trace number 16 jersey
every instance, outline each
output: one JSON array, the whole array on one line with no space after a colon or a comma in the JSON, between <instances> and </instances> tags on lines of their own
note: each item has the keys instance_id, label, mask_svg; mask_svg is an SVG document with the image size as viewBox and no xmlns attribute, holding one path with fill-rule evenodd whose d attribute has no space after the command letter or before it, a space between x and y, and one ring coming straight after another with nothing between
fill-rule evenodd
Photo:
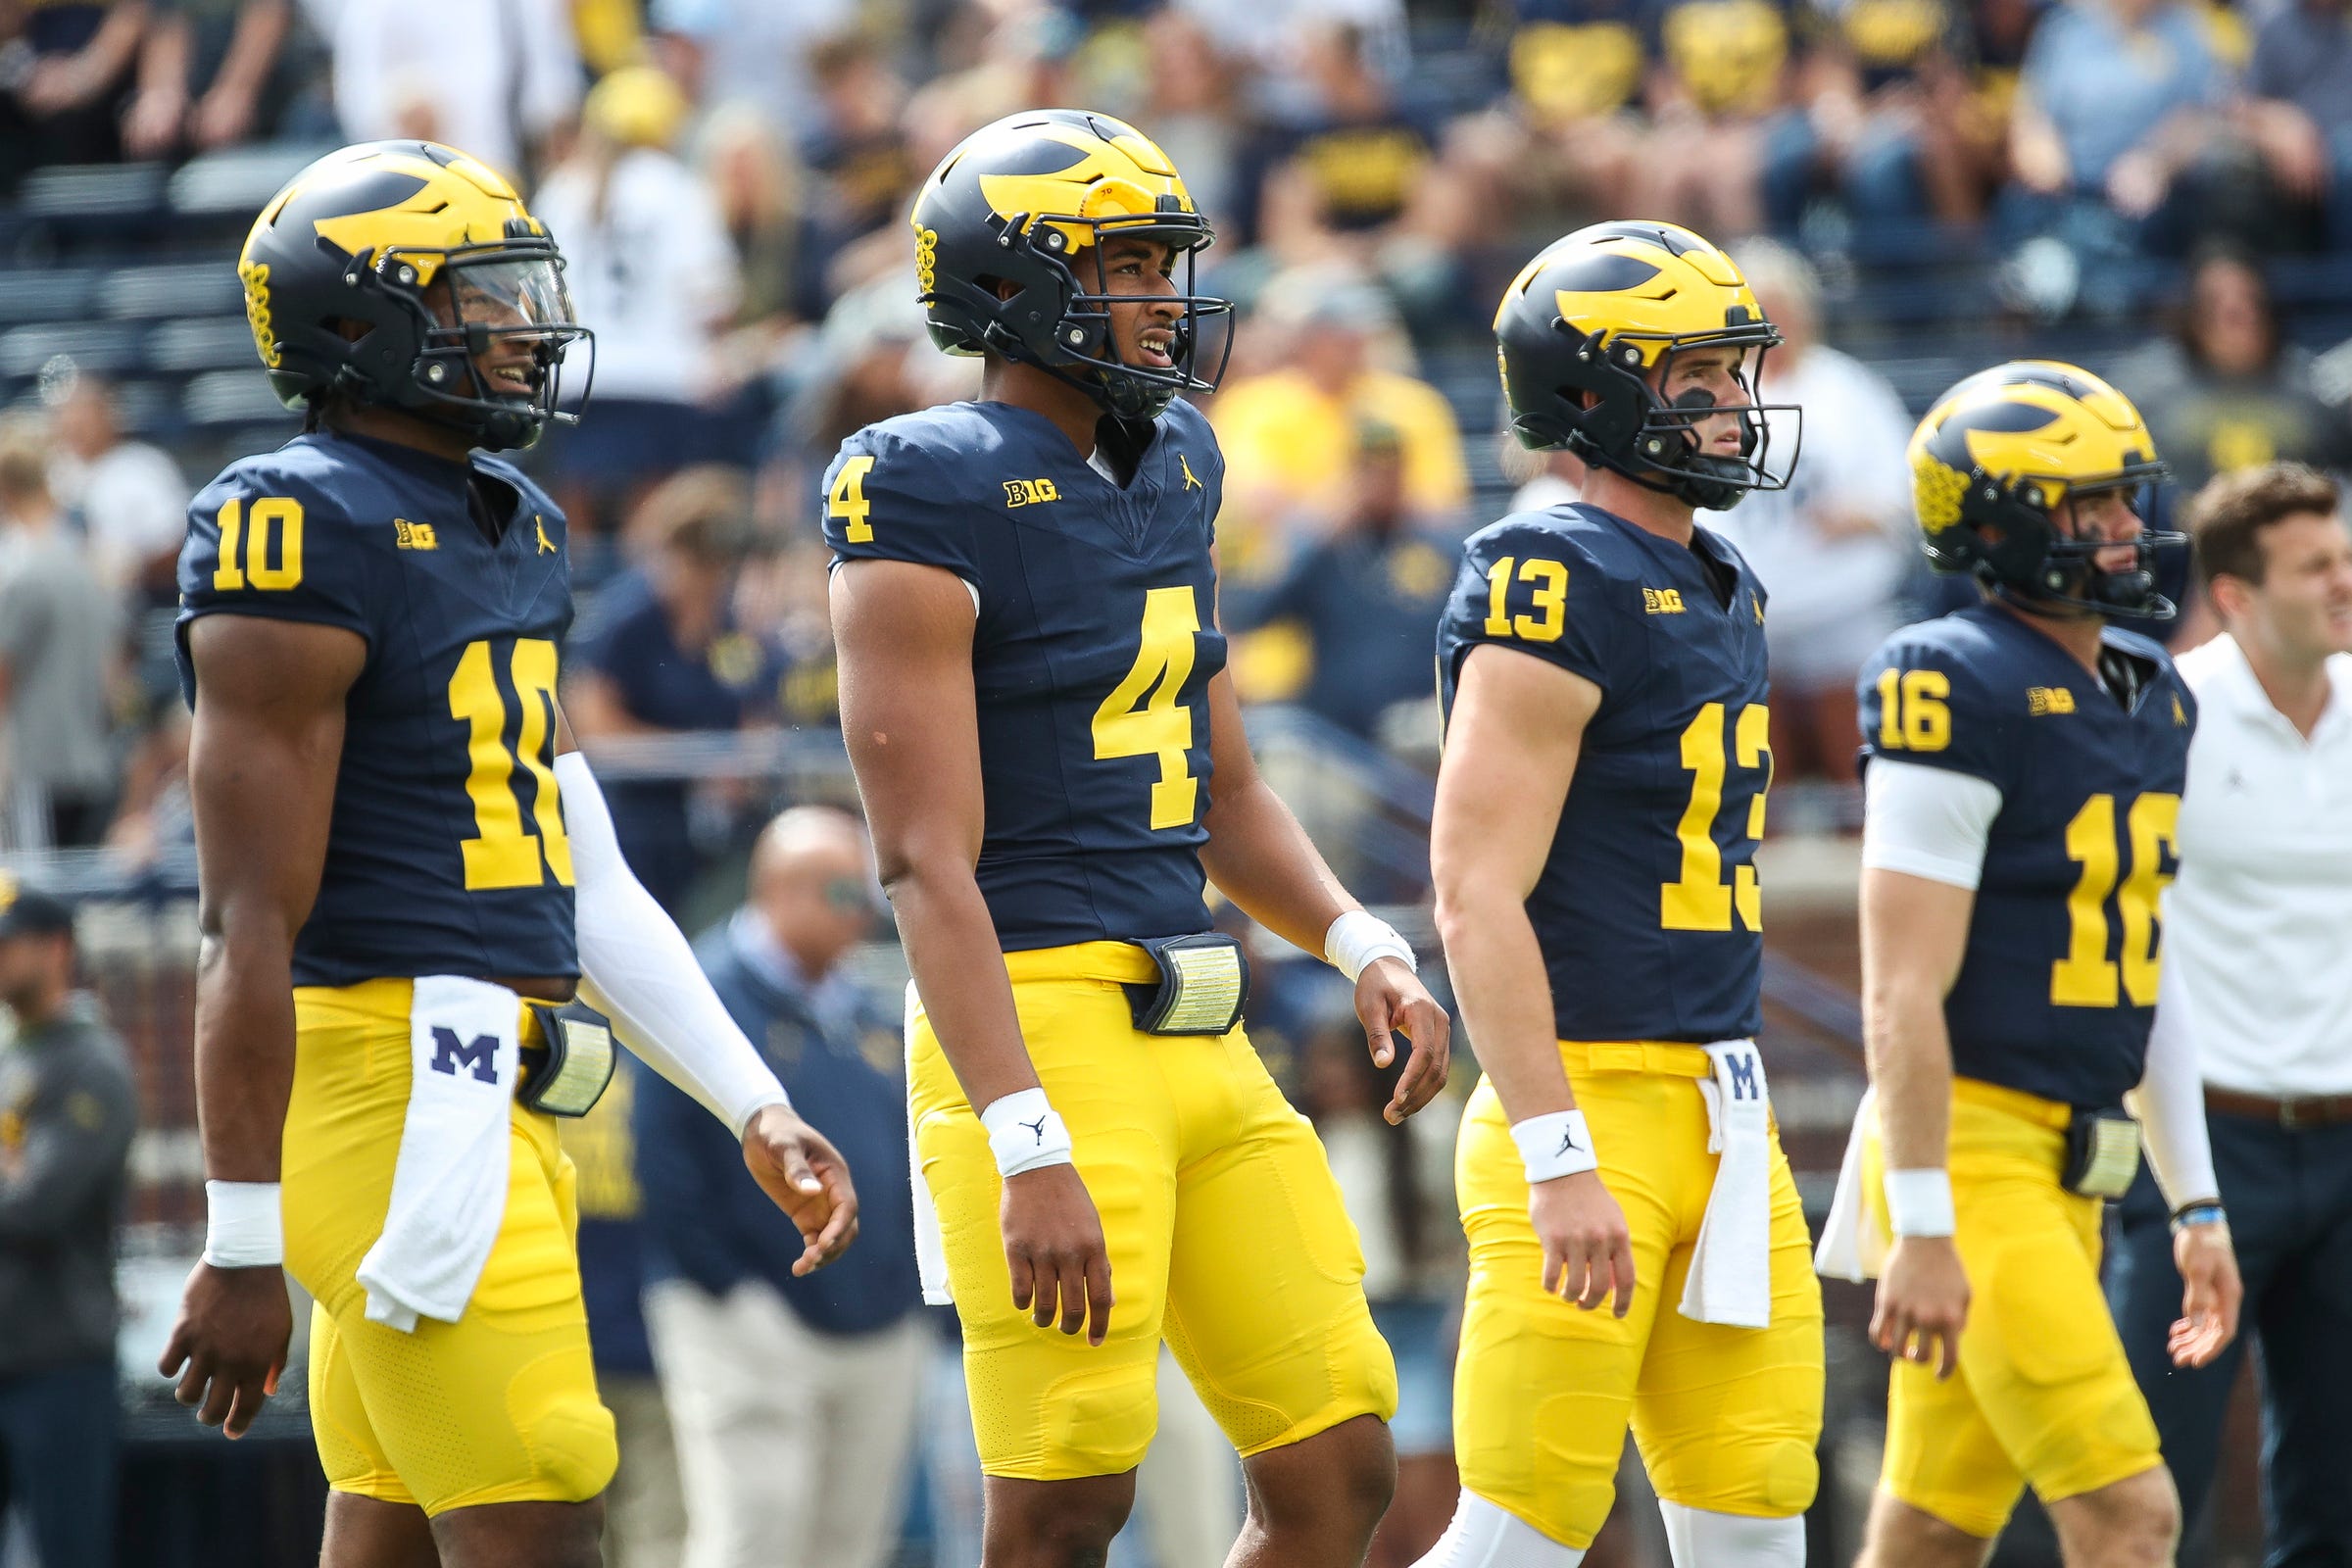
<instances>
[{"instance_id":1,"label":"number 16 jersey","mask_svg":"<svg viewBox=\"0 0 2352 1568\"><path fill-rule=\"evenodd\" d=\"M1525 906L1545 960L1559 1040L1709 1042L1753 1036L1760 1026L1761 897L1753 862L1770 777L1763 590L1734 547L1701 527L1685 547L1588 505L1508 516L1471 536L1437 637L1440 695L1450 718L1465 657L1483 642L1508 647L1578 674L1600 688L1547 858Z\"/></svg>"},{"instance_id":2,"label":"number 16 jersey","mask_svg":"<svg viewBox=\"0 0 2352 1568\"><path fill-rule=\"evenodd\" d=\"M1224 465L1204 417L1180 400L1161 416L1131 481L1123 487L1091 465L1045 416L1000 403L960 403L888 419L848 438L824 477L823 529L836 561L891 560L943 567L967 584L976 608L972 653L985 819L976 876L1004 952L1207 931L1200 856L1210 786L1208 682L1226 663L1226 642L1214 623L1216 585L1210 555Z\"/></svg>"},{"instance_id":3,"label":"number 16 jersey","mask_svg":"<svg viewBox=\"0 0 2352 1568\"><path fill-rule=\"evenodd\" d=\"M231 465L194 499L178 569L180 680L191 706L200 699L187 640L193 620L222 612L339 626L366 641L366 662L349 695L321 882L292 956L296 986L344 986L382 976L564 977L577 975L571 859L553 769L559 651L572 616L564 515L513 466L476 454L468 466L377 439L318 432ZM474 519L475 497L505 523L496 538Z\"/></svg>"}]
</instances>

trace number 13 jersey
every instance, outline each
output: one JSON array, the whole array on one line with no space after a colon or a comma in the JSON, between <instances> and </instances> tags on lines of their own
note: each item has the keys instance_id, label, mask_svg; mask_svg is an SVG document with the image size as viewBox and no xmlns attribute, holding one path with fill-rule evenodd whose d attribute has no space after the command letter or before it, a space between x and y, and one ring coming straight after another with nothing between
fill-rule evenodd
<instances>
[{"instance_id":1,"label":"number 13 jersey","mask_svg":"<svg viewBox=\"0 0 2352 1568\"><path fill-rule=\"evenodd\" d=\"M1216 579L1209 556L1224 466L1205 418L1181 400L1165 412L1130 484L1120 486L1089 464L1046 416L1000 403L960 403L885 420L849 437L824 477L824 534L836 561L891 560L943 567L966 583L977 607L972 652L985 819L976 876L1004 952L1208 930L1200 857L1210 789L1208 681L1226 665L1226 641L1214 624Z\"/></svg>"},{"instance_id":2,"label":"number 13 jersey","mask_svg":"<svg viewBox=\"0 0 2352 1568\"><path fill-rule=\"evenodd\" d=\"M564 515L513 466L475 454L469 468L403 446L321 431L231 465L194 499L179 564L178 654L183 691L192 706L201 698L187 646L191 622L220 612L342 627L367 642L366 662L349 695L327 844L317 899L294 946L296 986L342 986L380 976L564 977L577 975L571 858L553 771L559 652L572 615ZM508 520L495 542L473 519L469 486Z\"/></svg>"},{"instance_id":3,"label":"number 13 jersey","mask_svg":"<svg viewBox=\"0 0 2352 1568\"><path fill-rule=\"evenodd\" d=\"M1589 505L1508 516L1471 536L1437 636L1440 696L1450 718L1465 656L1483 642L1514 648L1592 681L1603 695L1587 728L1550 851L1526 906L1544 957L1560 1040L1707 1042L1753 1036L1760 1026L1761 901L1753 860L1770 778L1763 589L1734 547L1702 527L1686 548Z\"/></svg>"}]
</instances>

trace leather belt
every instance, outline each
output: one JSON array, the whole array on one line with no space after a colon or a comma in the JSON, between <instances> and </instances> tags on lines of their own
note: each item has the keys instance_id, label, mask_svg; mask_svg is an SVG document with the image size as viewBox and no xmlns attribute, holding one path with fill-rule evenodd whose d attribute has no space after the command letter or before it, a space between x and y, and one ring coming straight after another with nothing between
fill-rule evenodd
<instances>
[{"instance_id":1,"label":"leather belt","mask_svg":"<svg viewBox=\"0 0 2352 1568\"><path fill-rule=\"evenodd\" d=\"M2295 1130L2352 1122L2352 1094L2277 1098L2235 1091L2208 1085L2204 1091L2205 1103L2212 1111L2269 1122L2284 1129Z\"/></svg>"}]
</instances>

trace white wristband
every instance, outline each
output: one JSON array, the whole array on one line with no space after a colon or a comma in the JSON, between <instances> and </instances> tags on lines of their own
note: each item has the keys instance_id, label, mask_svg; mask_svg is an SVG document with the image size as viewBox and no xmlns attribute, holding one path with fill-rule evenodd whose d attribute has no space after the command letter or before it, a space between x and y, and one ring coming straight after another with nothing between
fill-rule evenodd
<instances>
[{"instance_id":1,"label":"white wristband","mask_svg":"<svg viewBox=\"0 0 2352 1568\"><path fill-rule=\"evenodd\" d=\"M1362 969L1377 958L1392 956L1399 959L1417 974L1417 959L1409 944L1391 926L1363 909L1353 909L1339 915L1327 930L1324 949L1327 960L1353 982L1359 979Z\"/></svg>"},{"instance_id":2,"label":"white wristband","mask_svg":"<svg viewBox=\"0 0 2352 1568\"><path fill-rule=\"evenodd\" d=\"M1051 1105L1042 1087L1001 1097L979 1112L1001 1175L1006 1178L1051 1165L1072 1162L1072 1143L1065 1124Z\"/></svg>"},{"instance_id":3,"label":"white wristband","mask_svg":"<svg viewBox=\"0 0 2352 1568\"><path fill-rule=\"evenodd\" d=\"M1934 1167L1885 1171L1884 1192L1888 1211L1890 1229L1896 1237L1948 1238L1955 1234L1956 1220L1953 1197L1946 1169Z\"/></svg>"},{"instance_id":4,"label":"white wristband","mask_svg":"<svg viewBox=\"0 0 2352 1568\"><path fill-rule=\"evenodd\" d=\"M221 1269L281 1265L284 1257L280 1201L281 1188L279 1183L247 1183L207 1180L208 1226L203 1262Z\"/></svg>"},{"instance_id":5,"label":"white wristband","mask_svg":"<svg viewBox=\"0 0 2352 1568\"><path fill-rule=\"evenodd\" d=\"M1526 1175L1530 1185L1597 1169L1597 1159L1582 1109L1541 1114L1510 1125L1510 1134L1521 1154Z\"/></svg>"}]
</instances>

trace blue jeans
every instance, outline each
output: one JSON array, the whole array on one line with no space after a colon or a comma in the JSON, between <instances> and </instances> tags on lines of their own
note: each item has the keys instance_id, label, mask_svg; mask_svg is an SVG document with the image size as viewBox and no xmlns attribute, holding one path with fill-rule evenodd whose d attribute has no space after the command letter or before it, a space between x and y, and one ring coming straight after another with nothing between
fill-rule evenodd
<instances>
[{"instance_id":1,"label":"blue jeans","mask_svg":"<svg viewBox=\"0 0 2352 1568\"><path fill-rule=\"evenodd\" d=\"M6 1502L26 1518L42 1564L59 1568L110 1568L114 1564L119 1420L115 1368L111 1360L80 1364L0 1380L0 1447L4 1447Z\"/></svg>"},{"instance_id":2,"label":"blue jeans","mask_svg":"<svg viewBox=\"0 0 2352 1568\"><path fill-rule=\"evenodd\" d=\"M2178 1485L2186 1525L2193 1526L2210 1494L2227 1404L2249 1340L2255 1343L2262 1399L2264 1501L2271 1534L2264 1568L2352 1568L2352 1485L2347 1484L2347 1456L2352 1454L2352 1124L2291 1131L2258 1120L2213 1112L2208 1117L2217 1174L2246 1290L2240 1335L2210 1367L2191 1371L2172 1366L2165 1338L2182 1303L2164 1201L2145 1172L2121 1206L2122 1236L2109 1285L2111 1302L2133 1371L2155 1416L2165 1457Z\"/></svg>"}]
</instances>

